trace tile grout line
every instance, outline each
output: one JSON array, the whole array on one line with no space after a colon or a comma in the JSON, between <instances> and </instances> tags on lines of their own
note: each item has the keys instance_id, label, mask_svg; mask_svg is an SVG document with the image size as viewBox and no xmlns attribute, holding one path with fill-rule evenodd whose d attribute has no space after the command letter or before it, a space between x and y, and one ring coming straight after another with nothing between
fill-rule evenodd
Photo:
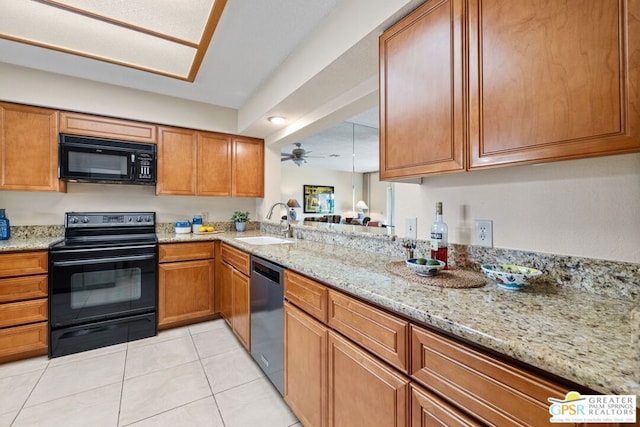
<instances>
[{"instance_id":1,"label":"tile grout line","mask_svg":"<svg viewBox=\"0 0 640 427\"><path fill-rule=\"evenodd\" d=\"M122 377L120 391L120 396L118 409L117 414L117 422L116 426L120 427L120 418L122 410L122 405L124 393L124 384L128 358L129 347L128 342L125 351L125 356L124 365L122 373Z\"/></svg>"},{"instance_id":2,"label":"tile grout line","mask_svg":"<svg viewBox=\"0 0 640 427\"><path fill-rule=\"evenodd\" d=\"M16 413L13 419L10 424L10 427L14 425L20 414L24 408L26 403L29 399L33 393L33 392L41 380L49 366L49 359L37 380L29 393Z\"/></svg>"},{"instance_id":3,"label":"tile grout line","mask_svg":"<svg viewBox=\"0 0 640 427\"><path fill-rule=\"evenodd\" d=\"M217 400L213 391L212 385L207 374L203 364L201 355L195 342L193 338L193 335L190 329L188 329L189 335L196 350L201 368L205 376L208 385L211 392L211 396L213 399L216 406L216 409L222 422L223 426L227 426L225 420L220 410Z\"/></svg>"}]
</instances>

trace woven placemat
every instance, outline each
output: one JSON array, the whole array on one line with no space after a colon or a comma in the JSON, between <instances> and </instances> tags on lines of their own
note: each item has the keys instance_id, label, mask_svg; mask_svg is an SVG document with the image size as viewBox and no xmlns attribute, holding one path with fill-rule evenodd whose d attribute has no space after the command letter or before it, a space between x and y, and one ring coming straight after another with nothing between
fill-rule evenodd
<instances>
[{"instance_id":1,"label":"woven placemat","mask_svg":"<svg viewBox=\"0 0 640 427\"><path fill-rule=\"evenodd\" d=\"M480 273L466 270L455 269L441 270L439 274L427 277L419 276L407 267L405 261L398 261L396 262L390 262L385 265L385 269L390 272L408 280L412 282L433 286L445 288L475 288L484 286L486 283L486 279L484 275Z\"/></svg>"}]
</instances>

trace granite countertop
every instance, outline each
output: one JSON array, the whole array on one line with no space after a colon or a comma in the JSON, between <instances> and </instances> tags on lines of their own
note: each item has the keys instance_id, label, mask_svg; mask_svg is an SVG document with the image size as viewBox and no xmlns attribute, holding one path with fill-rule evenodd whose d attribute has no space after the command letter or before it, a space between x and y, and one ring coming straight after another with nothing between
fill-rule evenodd
<instances>
[{"instance_id":1,"label":"granite countertop","mask_svg":"<svg viewBox=\"0 0 640 427\"><path fill-rule=\"evenodd\" d=\"M572 288L567 289L548 284L537 284L529 289L516 292L503 290L493 283L474 289L447 289L416 284L385 271L385 263L402 259L304 240L295 240L290 244L267 245L261 246L247 244L234 239L262 234L258 232L227 233L210 236L179 237L179 241L193 241L211 238L219 239L241 249L289 268L425 325L432 326L459 337L605 394L640 394L637 337L640 328L638 310L635 303L582 292ZM175 237L159 236L161 242L176 241Z\"/></svg>"},{"instance_id":2,"label":"granite countertop","mask_svg":"<svg viewBox=\"0 0 640 427\"><path fill-rule=\"evenodd\" d=\"M638 343L640 332L640 310L635 302L605 297L571 288L542 283L518 292L506 291L489 282L484 287L467 289L448 289L422 285L404 279L385 270L385 263L401 259L340 246L303 240L292 240L293 243L261 246L247 244L234 239L263 234L250 231L242 233L229 232L194 235L157 234L160 243L189 242L219 240L303 274L425 325L436 328L605 394L640 394L640 361ZM0 241L0 251L35 250L44 249L61 238L35 238Z\"/></svg>"}]
</instances>

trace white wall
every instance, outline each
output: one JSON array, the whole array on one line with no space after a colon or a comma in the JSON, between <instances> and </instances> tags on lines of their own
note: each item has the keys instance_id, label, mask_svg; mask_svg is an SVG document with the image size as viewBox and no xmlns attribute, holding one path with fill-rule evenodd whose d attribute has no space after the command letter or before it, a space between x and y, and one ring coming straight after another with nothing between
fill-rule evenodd
<instances>
[{"instance_id":1,"label":"white wall","mask_svg":"<svg viewBox=\"0 0 640 427\"><path fill-rule=\"evenodd\" d=\"M156 211L158 222L173 222L179 219L190 219L196 214L205 214L209 221L228 221L234 210L250 211L252 220L257 219L255 198L245 198L169 196L155 196L155 187L108 184L96 184L68 183L68 193L26 192L0 191L0 208L5 208L12 225L51 225L63 223L63 213L73 211Z\"/></svg>"},{"instance_id":2,"label":"white wall","mask_svg":"<svg viewBox=\"0 0 640 427\"><path fill-rule=\"evenodd\" d=\"M340 215L344 218L347 213L352 211L353 206L352 201L352 173L335 171L310 167L306 165L299 167L286 165L281 167L281 180L280 184L281 200L285 202L289 199L294 198L303 206L304 202L303 193L303 185L313 185L334 186L335 196L335 214ZM355 173L355 190L356 202L362 199L362 174ZM299 220L306 216L321 216L325 214L304 214L302 207L296 209Z\"/></svg>"},{"instance_id":3,"label":"white wall","mask_svg":"<svg viewBox=\"0 0 640 427\"><path fill-rule=\"evenodd\" d=\"M236 134L237 130L237 111L233 109L137 90L56 74L0 63L0 100L65 110L83 112L190 128Z\"/></svg>"},{"instance_id":4,"label":"white wall","mask_svg":"<svg viewBox=\"0 0 640 427\"><path fill-rule=\"evenodd\" d=\"M364 200L368 203L369 211L367 212L372 220L385 221L388 215L387 206L387 188L393 184L389 182L380 181L378 172L373 172L369 173L363 174L363 178L365 181L365 187L367 187L367 193Z\"/></svg>"},{"instance_id":5,"label":"white wall","mask_svg":"<svg viewBox=\"0 0 640 427\"><path fill-rule=\"evenodd\" d=\"M444 217L449 227L449 239L451 243L473 244L473 223L475 219L492 219L494 247L640 263L640 153L614 156L450 174L425 178L422 185L408 184L395 184L396 198L395 202L397 229L398 235L404 235L404 217L418 217L418 239L428 239L430 225L434 218L435 201L443 201Z\"/></svg>"}]
</instances>

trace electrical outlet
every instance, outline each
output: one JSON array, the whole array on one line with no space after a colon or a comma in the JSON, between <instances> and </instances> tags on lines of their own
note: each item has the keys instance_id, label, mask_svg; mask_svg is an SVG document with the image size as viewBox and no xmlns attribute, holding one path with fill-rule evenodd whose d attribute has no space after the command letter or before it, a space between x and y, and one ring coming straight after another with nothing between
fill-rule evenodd
<instances>
[{"instance_id":1,"label":"electrical outlet","mask_svg":"<svg viewBox=\"0 0 640 427\"><path fill-rule=\"evenodd\" d=\"M493 247L492 230L492 220L475 220L475 236L476 244L480 246L489 247Z\"/></svg>"},{"instance_id":2,"label":"electrical outlet","mask_svg":"<svg viewBox=\"0 0 640 427\"><path fill-rule=\"evenodd\" d=\"M409 239L417 239L417 218L406 218L405 221L405 237Z\"/></svg>"}]
</instances>

